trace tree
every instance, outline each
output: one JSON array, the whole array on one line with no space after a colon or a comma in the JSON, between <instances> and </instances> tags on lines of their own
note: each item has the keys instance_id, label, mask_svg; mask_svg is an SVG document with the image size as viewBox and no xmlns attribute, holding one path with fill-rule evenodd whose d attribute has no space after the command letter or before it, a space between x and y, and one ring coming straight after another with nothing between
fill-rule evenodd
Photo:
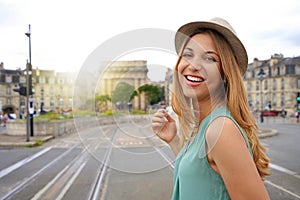
<instances>
[{"instance_id":1,"label":"tree","mask_svg":"<svg viewBox=\"0 0 300 200\"><path fill-rule=\"evenodd\" d=\"M112 99L111 97L112 103L116 104L118 102L122 103L120 104L126 103L126 104L131 101L136 94L134 87L126 83L120 83L112 93Z\"/></svg>"},{"instance_id":2,"label":"tree","mask_svg":"<svg viewBox=\"0 0 300 200\"><path fill-rule=\"evenodd\" d=\"M141 94L143 92L144 92L147 98L150 105L152 105L157 103L163 99L163 91L160 87L153 85L146 84L138 88L138 92Z\"/></svg>"},{"instance_id":3,"label":"tree","mask_svg":"<svg viewBox=\"0 0 300 200\"><path fill-rule=\"evenodd\" d=\"M111 99L109 95L99 95L95 97L95 106L97 111L100 111L107 110L108 106L108 102L112 100Z\"/></svg>"}]
</instances>

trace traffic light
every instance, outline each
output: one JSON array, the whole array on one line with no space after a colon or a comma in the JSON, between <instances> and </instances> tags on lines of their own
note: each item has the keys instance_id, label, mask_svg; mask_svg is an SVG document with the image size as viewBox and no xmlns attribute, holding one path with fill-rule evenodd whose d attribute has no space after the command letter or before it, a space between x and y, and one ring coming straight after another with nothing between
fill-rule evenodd
<instances>
[{"instance_id":1,"label":"traffic light","mask_svg":"<svg viewBox=\"0 0 300 200\"><path fill-rule=\"evenodd\" d=\"M296 101L297 99L297 103L300 103L300 92L298 92L297 94Z\"/></svg>"},{"instance_id":2,"label":"traffic light","mask_svg":"<svg viewBox=\"0 0 300 200\"><path fill-rule=\"evenodd\" d=\"M26 96L27 91L26 93L26 87L25 87L21 85L19 85L19 86L14 88L13 91L17 92L22 96Z\"/></svg>"},{"instance_id":3,"label":"traffic light","mask_svg":"<svg viewBox=\"0 0 300 200\"><path fill-rule=\"evenodd\" d=\"M22 96L26 96L27 92L27 89L24 85L23 87L20 83L20 85L14 88L13 91L17 92ZM29 92L29 95L33 95L34 94L34 90L31 85Z\"/></svg>"},{"instance_id":4,"label":"traffic light","mask_svg":"<svg viewBox=\"0 0 300 200\"><path fill-rule=\"evenodd\" d=\"M297 104L296 105L296 109L297 107L296 112L298 112L299 114L300 110L300 92L298 92L296 98Z\"/></svg>"}]
</instances>

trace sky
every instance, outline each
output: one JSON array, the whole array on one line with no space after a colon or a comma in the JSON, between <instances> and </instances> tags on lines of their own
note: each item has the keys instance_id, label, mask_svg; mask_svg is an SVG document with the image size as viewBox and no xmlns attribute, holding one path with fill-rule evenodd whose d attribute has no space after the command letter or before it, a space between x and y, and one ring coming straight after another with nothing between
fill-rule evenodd
<instances>
[{"instance_id":1,"label":"sky","mask_svg":"<svg viewBox=\"0 0 300 200\"><path fill-rule=\"evenodd\" d=\"M46 69L51 69L59 71L78 71L92 52L104 43L113 40L117 35L136 30L150 28L168 30L175 33L180 26L188 22L208 20L217 16L226 19L234 28L247 50L250 64L255 57L261 60L269 59L274 53L280 53L287 57L300 56L300 0L275 1L263 0L240 1L232 0L211 0L207 1L193 0L153 0L149 1L137 0L111 0L107 1L77 0L0 0L0 62L4 63L5 69L24 69L29 56L29 39L25 34L28 30L28 24L31 24L31 51L33 68ZM148 60L150 71L158 77L164 75L159 70L173 67L176 62L176 55L159 48L147 49L141 49L130 52L126 52L118 57L119 60L135 59L139 60L144 59Z\"/></svg>"}]
</instances>

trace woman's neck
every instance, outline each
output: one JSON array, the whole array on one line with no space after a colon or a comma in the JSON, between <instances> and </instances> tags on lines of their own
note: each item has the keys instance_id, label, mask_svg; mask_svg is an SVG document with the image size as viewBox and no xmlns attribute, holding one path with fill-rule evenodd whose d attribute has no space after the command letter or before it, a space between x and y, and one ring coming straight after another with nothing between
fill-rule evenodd
<instances>
[{"instance_id":1,"label":"woman's neck","mask_svg":"<svg viewBox=\"0 0 300 200\"><path fill-rule=\"evenodd\" d=\"M213 103L211 101L207 102L192 101L193 105L194 114L197 120L198 118L199 120L196 126L199 126L203 119L209 115L214 109L221 106L225 105L227 104L223 101L221 101Z\"/></svg>"}]
</instances>

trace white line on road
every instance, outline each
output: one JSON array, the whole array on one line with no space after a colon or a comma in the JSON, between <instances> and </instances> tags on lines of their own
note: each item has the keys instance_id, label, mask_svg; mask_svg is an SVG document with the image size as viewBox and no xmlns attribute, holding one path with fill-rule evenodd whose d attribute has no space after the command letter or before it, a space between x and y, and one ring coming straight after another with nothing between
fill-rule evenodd
<instances>
[{"instance_id":1,"label":"white line on road","mask_svg":"<svg viewBox=\"0 0 300 200\"><path fill-rule=\"evenodd\" d=\"M271 182L267 180L265 180L265 184L266 183L278 189L291 195L299 199L300 199L300 196L286 189Z\"/></svg>"},{"instance_id":2,"label":"white line on road","mask_svg":"<svg viewBox=\"0 0 300 200\"><path fill-rule=\"evenodd\" d=\"M56 199L59 200L63 199L64 196L75 180L82 170L83 168L86 164L86 161L84 164L83 162L77 170L75 174L73 174L72 178L69 180L59 195Z\"/></svg>"},{"instance_id":3,"label":"white line on road","mask_svg":"<svg viewBox=\"0 0 300 200\"><path fill-rule=\"evenodd\" d=\"M3 170L0 171L0 178L4 177L5 176L15 170L28 163L38 157L44 154L49 151L52 147L47 147L49 148L46 148L41 151L40 151L37 153L20 161Z\"/></svg>"},{"instance_id":4,"label":"white line on road","mask_svg":"<svg viewBox=\"0 0 300 200\"><path fill-rule=\"evenodd\" d=\"M155 146L154 145L154 149L166 160L171 167L173 169L174 169L174 165L172 159L168 156L159 148Z\"/></svg>"},{"instance_id":5,"label":"white line on road","mask_svg":"<svg viewBox=\"0 0 300 200\"><path fill-rule=\"evenodd\" d=\"M295 172L280 166L275 164L269 163L270 168L274 169L281 172L288 174L300 179L300 176Z\"/></svg>"}]
</instances>

